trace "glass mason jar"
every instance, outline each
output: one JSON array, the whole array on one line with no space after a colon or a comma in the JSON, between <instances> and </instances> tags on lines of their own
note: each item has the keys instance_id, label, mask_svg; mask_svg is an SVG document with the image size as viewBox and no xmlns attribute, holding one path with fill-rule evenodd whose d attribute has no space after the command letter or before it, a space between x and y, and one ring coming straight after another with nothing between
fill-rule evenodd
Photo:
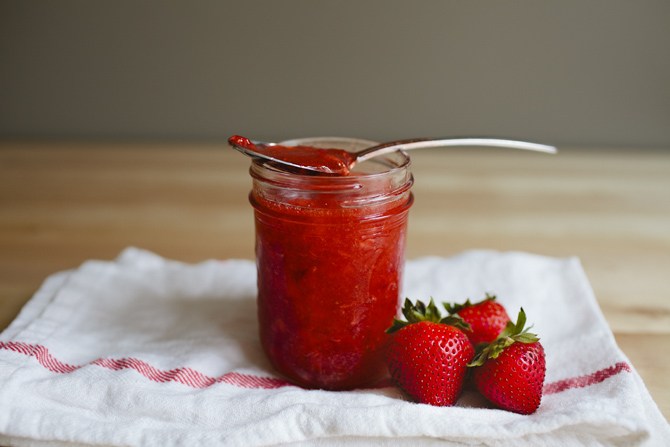
<instances>
[{"instance_id":1,"label":"glass mason jar","mask_svg":"<svg viewBox=\"0 0 670 447\"><path fill-rule=\"evenodd\" d=\"M275 165L255 159L250 169L253 182L250 201L254 209L256 234L255 247L258 280L258 313L261 343L269 359L277 370L298 385L309 388L348 389L369 385L379 379L385 371L383 357L386 332L398 310L408 214L413 199L410 189L413 183L409 157L402 151L363 162L347 176L310 175L287 171ZM284 143L348 149L362 148L374 143L369 141L333 138L296 140Z\"/></svg>"}]
</instances>

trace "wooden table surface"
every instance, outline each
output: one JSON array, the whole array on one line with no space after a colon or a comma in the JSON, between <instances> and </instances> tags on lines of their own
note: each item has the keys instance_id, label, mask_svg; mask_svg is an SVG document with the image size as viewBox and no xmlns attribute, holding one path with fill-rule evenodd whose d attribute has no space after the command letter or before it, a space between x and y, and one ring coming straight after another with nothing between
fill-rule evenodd
<instances>
[{"instance_id":1,"label":"wooden table surface","mask_svg":"<svg viewBox=\"0 0 670 447\"><path fill-rule=\"evenodd\" d=\"M579 256L603 311L620 346L635 366L667 419L670 412L670 150L562 148L556 156L509 150L481 149L426 150L412 153L415 202L410 215L407 258L429 255L449 256L468 249L518 250L559 257ZM49 274L76 267L86 259L112 259L126 246L143 247L163 256L189 262L213 258L253 258L253 222L247 196L250 185L247 158L221 145L197 143L139 143L27 142L4 141L0 143L0 331L6 327Z\"/></svg>"}]
</instances>

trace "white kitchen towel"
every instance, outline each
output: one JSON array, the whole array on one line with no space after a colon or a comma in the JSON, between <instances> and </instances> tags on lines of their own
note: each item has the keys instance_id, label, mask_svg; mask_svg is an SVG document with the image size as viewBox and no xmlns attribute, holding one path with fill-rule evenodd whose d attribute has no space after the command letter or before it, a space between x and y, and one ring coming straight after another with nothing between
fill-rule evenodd
<instances>
[{"instance_id":1,"label":"white kitchen towel","mask_svg":"<svg viewBox=\"0 0 670 447\"><path fill-rule=\"evenodd\" d=\"M209 261L194 265L167 260L145 251L130 247L113 262L89 261L75 270L52 275L0 337L0 444L14 446L106 445L118 446L159 446L380 445L384 446L459 445L517 446L614 445L668 445L670 429L632 365L617 346L577 259L558 259L513 252L472 251L450 258L424 258L407 262L403 295L415 298L451 301L482 298L486 292L495 293L513 316L522 304L542 340L547 356L547 380L542 404L535 414L526 416L491 408L475 392L466 391L455 407L436 407L412 403L389 384L347 392L307 390L290 385L274 372L259 347L255 308L255 265L247 260Z\"/></svg>"}]
</instances>

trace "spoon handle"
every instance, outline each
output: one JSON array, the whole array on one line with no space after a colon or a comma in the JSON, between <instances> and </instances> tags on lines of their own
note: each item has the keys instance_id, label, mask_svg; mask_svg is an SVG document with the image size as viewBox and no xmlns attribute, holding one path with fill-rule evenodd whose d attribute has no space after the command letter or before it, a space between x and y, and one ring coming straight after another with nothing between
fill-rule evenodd
<instances>
[{"instance_id":1,"label":"spoon handle","mask_svg":"<svg viewBox=\"0 0 670 447\"><path fill-rule=\"evenodd\" d=\"M506 139L481 137L450 137L448 138L420 138L401 140L387 143L383 143L369 148L364 149L356 153L356 161L361 162L380 155L400 150L406 151L415 149L436 147L477 146L509 148L536 151L553 154L557 153L557 149L553 146L523 141Z\"/></svg>"}]
</instances>

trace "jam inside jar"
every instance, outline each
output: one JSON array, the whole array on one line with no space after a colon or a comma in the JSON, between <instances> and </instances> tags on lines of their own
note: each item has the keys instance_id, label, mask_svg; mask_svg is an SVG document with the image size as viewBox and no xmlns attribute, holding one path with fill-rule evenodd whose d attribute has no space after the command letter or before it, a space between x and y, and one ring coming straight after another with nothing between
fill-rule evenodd
<instances>
[{"instance_id":1,"label":"jam inside jar","mask_svg":"<svg viewBox=\"0 0 670 447\"><path fill-rule=\"evenodd\" d=\"M403 265L408 212L413 200L410 190L413 182L408 156L401 151L361 163L347 176L316 175L289 171L255 158L250 169L253 182L250 201L254 209L256 236L255 245L258 281L258 314L261 343L266 354L276 369L294 383L307 388L349 389L372 384L384 374L383 351L387 336L385 332L397 314ZM319 141L309 141L311 145L318 147ZM323 144L333 145L332 140Z\"/></svg>"}]
</instances>

